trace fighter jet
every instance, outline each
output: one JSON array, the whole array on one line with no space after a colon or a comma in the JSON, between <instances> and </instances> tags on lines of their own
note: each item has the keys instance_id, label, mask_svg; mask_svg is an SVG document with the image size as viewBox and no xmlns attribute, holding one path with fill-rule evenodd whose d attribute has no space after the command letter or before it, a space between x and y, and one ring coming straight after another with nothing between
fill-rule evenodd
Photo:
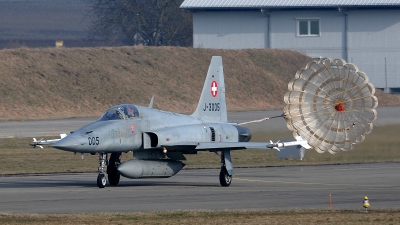
<instances>
[{"instance_id":1,"label":"fighter jet","mask_svg":"<svg viewBox=\"0 0 400 225\"><path fill-rule=\"evenodd\" d=\"M121 176L134 179L143 178L165 178L173 176L181 170L185 165L182 161L186 154L195 154L199 151L209 151L219 154L221 159L221 168L219 176L220 184L225 187L230 186L234 173L230 154L231 150L237 150L253 148L260 149L280 149L278 147L300 145L309 149L307 141L301 139L291 142L278 143L266 142L249 142L251 138L251 131L247 128L227 121L227 109L225 95L225 87L222 60L221 56L213 56L209 68L197 107L193 114L187 115L164 111L152 108L153 98L149 107L130 104L122 104L110 108L96 121L87 125L60 139L53 142L52 147L62 150L77 153L99 154L99 162L97 184L99 188L104 188L108 183L113 186L118 185ZM133 159L121 163L120 159L121 153L133 151ZM42 144L37 141L30 144L34 146Z\"/></svg>"}]
</instances>

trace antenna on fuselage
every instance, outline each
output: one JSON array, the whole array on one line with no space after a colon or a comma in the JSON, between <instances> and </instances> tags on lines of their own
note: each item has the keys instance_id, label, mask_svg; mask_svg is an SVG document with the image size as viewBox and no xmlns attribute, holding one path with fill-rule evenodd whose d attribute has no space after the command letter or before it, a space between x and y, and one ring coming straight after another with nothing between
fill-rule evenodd
<instances>
[{"instance_id":1,"label":"antenna on fuselage","mask_svg":"<svg viewBox=\"0 0 400 225\"><path fill-rule=\"evenodd\" d=\"M152 96L149 106L149 108L153 108L154 98L154 96Z\"/></svg>"}]
</instances>

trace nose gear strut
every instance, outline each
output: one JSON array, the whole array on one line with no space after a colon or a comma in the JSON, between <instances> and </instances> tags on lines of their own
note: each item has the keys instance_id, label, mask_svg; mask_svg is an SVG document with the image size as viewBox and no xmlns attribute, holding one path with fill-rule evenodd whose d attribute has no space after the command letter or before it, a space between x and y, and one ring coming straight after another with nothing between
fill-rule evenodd
<instances>
[{"instance_id":1,"label":"nose gear strut","mask_svg":"<svg viewBox=\"0 0 400 225\"><path fill-rule=\"evenodd\" d=\"M99 165L98 169L99 173L97 179L97 184L99 188L104 188L107 183L106 173L104 170L108 163L108 157L107 153L99 153Z\"/></svg>"}]
</instances>

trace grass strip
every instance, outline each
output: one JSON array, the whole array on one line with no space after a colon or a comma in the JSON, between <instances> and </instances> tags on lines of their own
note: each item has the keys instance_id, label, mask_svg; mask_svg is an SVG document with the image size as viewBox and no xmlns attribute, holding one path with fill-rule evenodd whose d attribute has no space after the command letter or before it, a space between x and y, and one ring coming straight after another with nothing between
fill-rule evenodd
<instances>
[{"instance_id":1,"label":"grass strip","mask_svg":"<svg viewBox=\"0 0 400 225\"><path fill-rule=\"evenodd\" d=\"M166 225L171 224L270 224L352 224L356 225L375 224L400 224L400 210L393 209L381 210L371 210L367 213L361 209L359 210L282 210L278 211L266 210L251 210L207 211L203 210L191 211L176 211L136 213L101 213L79 214L16 214L0 213L0 224L8 224L12 225L17 224L88 224L86 225L96 224L162 224Z\"/></svg>"},{"instance_id":2,"label":"grass strip","mask_svg":"<svg viewBox=\"0 0 400 225\"><path fill-rule=\"evenodd\" d=\"M277 159L275 150L240 150L232 152L232 158L234 167L284 166L293 165L309 165L332 164L355 163L390 162L400 162L400 156L399 152L400 140L397 135L400 133L400 125L389 125L387 126L375 127L371 134L367 135L365 141L355 146L353 150L332 155L328 153L320 154L313 150L306 151L305 158L301 161L298 159ZM0 140L0 174L4 175L9 174L63 173L78 172L97 172L98 162L98 155L85 154L84 160L81 159L81 155L63 151L57 150L47 146L43 149L39 148L33 148L27 144L33 140L30 138L6 138ZM220 157L214 153L208 152L200 152L196 155L186 155L187 159L185 168L220 168ZM253 135L252 141L265 141L274 140L293 139L291 132L270 132L268 133L257 133ZM122 162L132 158L132 152L122 154Z\"/></svg>"}]
</instances>

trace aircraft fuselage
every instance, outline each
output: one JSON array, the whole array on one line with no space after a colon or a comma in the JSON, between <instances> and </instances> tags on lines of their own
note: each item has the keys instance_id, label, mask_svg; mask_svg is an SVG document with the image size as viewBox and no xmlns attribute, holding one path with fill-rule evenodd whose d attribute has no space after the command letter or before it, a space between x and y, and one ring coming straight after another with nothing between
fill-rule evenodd
<instances>
[{"instance_id":1,"label":"aircraft fuselage","mask_svg":"<svg viewBox=\"0 0 400 225\"><path fill-rule=\"evenodd\" d=\"M249 141L252 136L240 136L244 133L251 134L247 128L228 123L210 123L199 118L187 115L158 110L140 106L132 105L119 105L111 108L110 110L116 109L123 113L124 109L129 107L137 110L137 116L129 117L122 115L116 118L105 118L106 113L99 120L82 127L53 145L55 148L67 151L83 153L110 153L134 151L149 150L162 150L164 146L173 145L177 143L190 142L230 142Z\"/></svg>"}]
</instances>

